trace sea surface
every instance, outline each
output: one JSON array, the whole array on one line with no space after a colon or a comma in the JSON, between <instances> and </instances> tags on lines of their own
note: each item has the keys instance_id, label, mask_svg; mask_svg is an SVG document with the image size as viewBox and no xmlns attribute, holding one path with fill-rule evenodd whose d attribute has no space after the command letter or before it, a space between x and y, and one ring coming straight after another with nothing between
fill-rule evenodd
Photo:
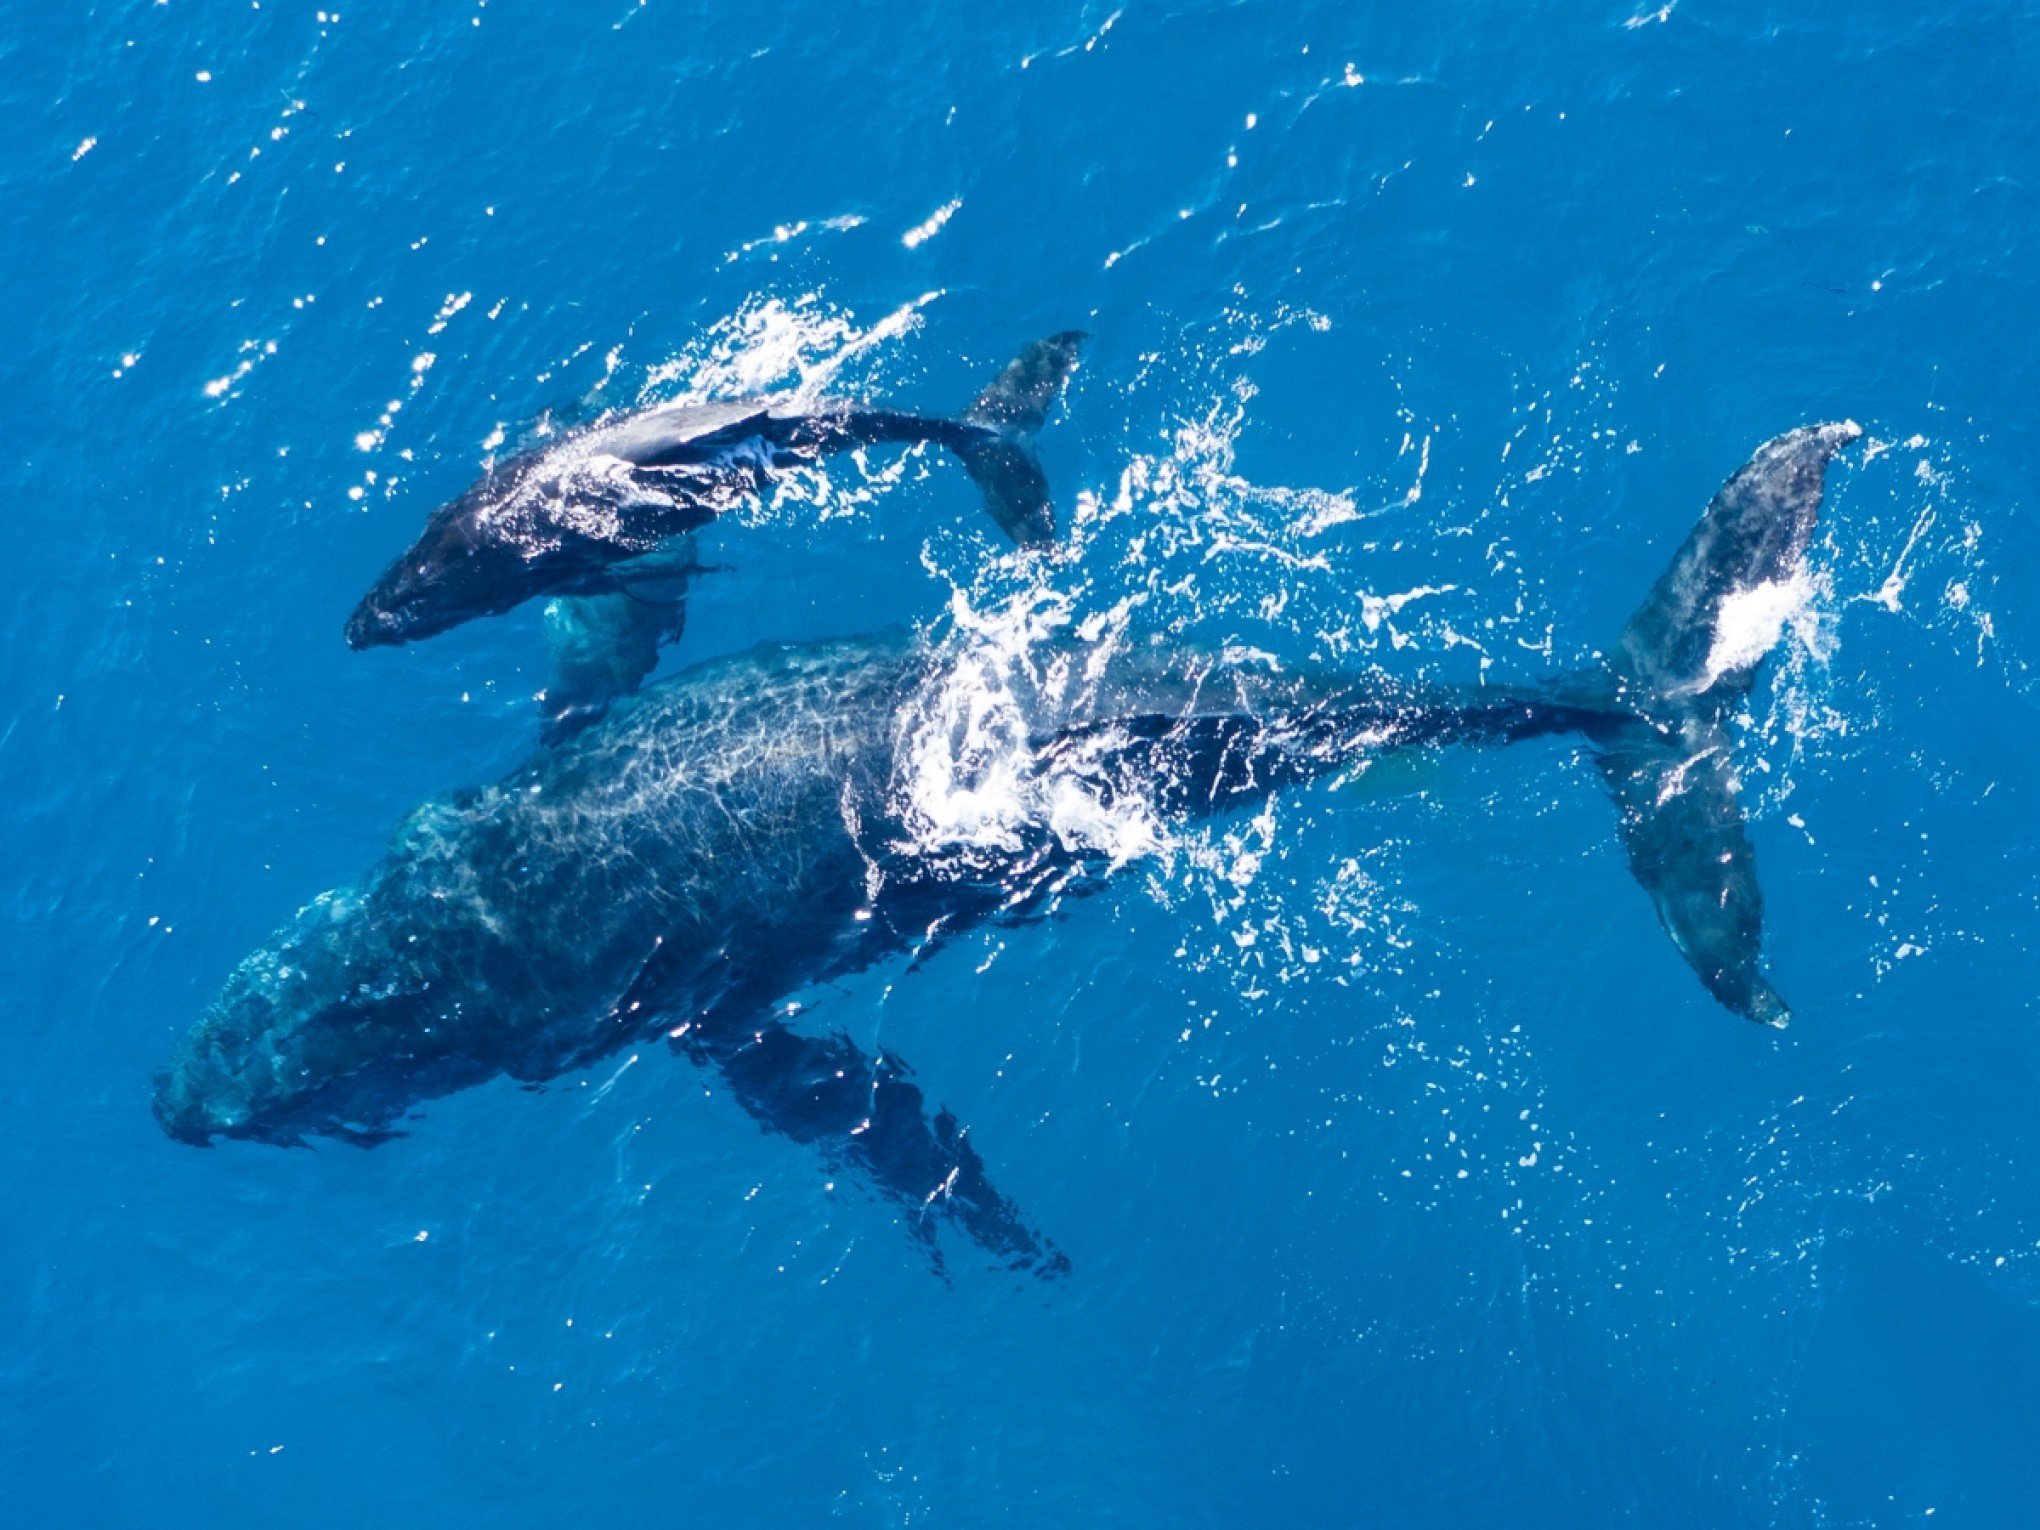
<instances>
[{"instance_id":1,"label":"sea surface","mask_svg":"<svg viewBox=\"0 0 2040 1530\"><path fill-rule=\"evenodd\" d=\"M2040 1166L2034 632L2040 601L2040 6L1685 0L1419 6L1288 1L977 5L242 1L14 4L0 30L0 569L0 1040L0 1514L13 1526L2012 1526L2040 1522ZM1867 435L1836 464L1806 588L1738 733L1785 1032L1732 1018L1692 980L1627 871L1601 782L1576 741L1424 754L1136 845L1102 891L845 981L800 1022L897 1055L966 1126L993 1179L1070 1259L1060 1280L1013 1273L945 1231L939 1273L897 1206L741 1113L683 1059L651 1045L535 1090L500 1081L432 1103L384 1146L178 1145L151 1118L151 1077L239 960L317 894L364 874L415 802L510 770L532 747L546 657L538 602L406 648L350 653L341 621L430 510L534 430L642 401L798 386L953 412L1028 338L1075 326L1095 338L1041 445L1073 556L1021 577L958 468L932 450L844 459L714 528L675 667L749 647L911 625L1022 657L1047 633L1159 634L1272 659L1475 684L1552 676L1605 648L1720 482L1764 439L1809 420L1854 418Z\"/></svg>"}]
</instances>

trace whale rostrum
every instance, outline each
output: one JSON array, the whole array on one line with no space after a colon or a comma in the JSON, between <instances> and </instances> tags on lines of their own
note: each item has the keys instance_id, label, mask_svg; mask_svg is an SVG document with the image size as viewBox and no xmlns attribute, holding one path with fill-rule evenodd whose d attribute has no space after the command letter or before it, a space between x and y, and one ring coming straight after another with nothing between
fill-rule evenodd
<instances>
[{"instance_id":1,"label":"whale rostrum","mask_svg":"<svg viewBox=\"0 0 2040 1530\"><path fill-rule=\"evenodd\" d=\"M1277 675L1158 643L1126 645L1099 666L1040 664L1055 680L1014 689L1002 763L1020 806L991 834L960 841L929 822L921 790L957 684L970 684L959 638L896 634L753 652L692 667L648 688L496 782L429 801L403 822L385 859L356 886L321 896L231 974L222 993L178 1045L155 1096L157 1119L177 1139L380 1137L421 1101L497 1076L542 1081L654 1036L721 1078L728 1097L769 1131L809 1143L904 1208L924 1233L945 1221L1003 1262L1053 1273L1061 1258L990 1183L975 1145L891 1057L868 1055L842 1035L810 1035L787 1011L788 996L993 918L1025 918L1058 890L1103 876L1120 858L1072 824L1069 802L1167 825L1238 812L1277 792L1400 750L1580 736L1614 797L1629 864L1682 957L1723 1006L1754 1020L1781 1024L1787 1011L1761 968L1762 907L1727 742L1769 637L1741 631L1755 594L1794 577L1818 513L1828 461L1860 432L1847 424L1804 427L1766 444L1723 488L1601 665L1537 683L1457 689L1409 683L1382 672Z\"/></svg>"}]
</instances>

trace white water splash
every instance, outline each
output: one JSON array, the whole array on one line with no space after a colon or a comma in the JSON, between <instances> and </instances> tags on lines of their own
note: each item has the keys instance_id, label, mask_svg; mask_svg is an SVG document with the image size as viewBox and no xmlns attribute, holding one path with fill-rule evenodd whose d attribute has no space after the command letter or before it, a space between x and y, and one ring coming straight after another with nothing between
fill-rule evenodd
<instances>
[{"instance_id":1,"label":"white water splash","mask_svg":"<svg viewBox=\"0 0 2040 1530\"><path fill-rule=\"evenodd\" d=\"M1397 651L1402 674L1460 646L1481 647L1480 592L1458 575L1380 587L1381 554L1436 568L1429 521L1453 511L1448 496L1424 500L1437 431L1398 415L1384 443L1387 483L1332 489L1259 481L1241 468L1255 388L1242 376L1168 423L1161 448L1127 460L1109 485L1076 494L1063 557L1026 564L1006 557L987 565L978 527L937 532L923 561L950 589L950 618L962 655L944 671L904 756L912 766L896 784L916 852L961 857L1047 843L1118 866L1143 862L1147 893L1166 907L1187 899L1206 908L1180 954L1192 968L1232 971L1246 994L1316 975L1347 981L1399 946L1384 882L1358 873L1350 850L1327 862L1295 860L1300 797L1267 799L1250 819L1176 820L1124 786L1104 794L1096 761L1078 745L1040 775L1028 721L1085 699L1121 655L1153 638L1182 654L1204 653L1213 683L1284 674L1315 661L1346 667L1361 653ZM1311 324L1302 314L1230 335L1212 351L1228 366L1259 351L1269 328ZM1523 620L1520 581L1506 565L1504 627ZM1444 550L1472 554L1471 575L1493 567L1477 543L1454 537ZM1129 397L1178 359L1155 360ZM1100 755L1120 742L1107 730L1096 743Z\"/></svg>"},{"instance_id":2,"label":"white water splash","mask_svg":"<svg viewBox=\"0 0 2040 1530\"><path fill-rule=\"evenodd\" d=\"M929 290L867 324L815 294L753 301L713 324L685 350L645 369L632 407L697 403L771 395L797 406L839 390L857 395L882 391L882 381L867 374L850 383L852 367L883 357L892 345L921 327L923 313L942 293ZM762 497L735 508L729 517L743 526L772 525L795 517L809 524L859 514L921 466L922 449L913 445L875 461L860 448L824 462L777 469Z\"/></svg>"},{"instance_id":3,"label":"white water splash","mask_svg":"<svg viewBox=\"0 0 2040 1530\"><path fill-rule=\"evenodd\" d=\"M904 233L901 239L901 244L910 250L935 237L962 206L962 198L956 198L935 210L922 222Z\"/></svg>"},{"instance_id":4,"label":"white water splash","mask_svg":"<svg viewBox=\"0 0 2040 1530\"><path fill-rule=\"evenodd\" d=\"M1754 668L1778 646L1789 625L1803 632L1810 644L1817 630L1814 608L1815 582L1803 563L1784 579L1735 590L1725 596L1716 611L1712 644L1706 662L1706 678L1695 689L1703 692L1728 675Z\"/></svg>"},{"instance_id":5,"label":"white water splash","mask_svg":"<svg viewBox=\"0 0 2040 1530\"><path fill-rule=\"evenodd\" d=\"M1897 621L1939 641L1953 640L1977 667L1994 665L2016 689L2030 685L2029 669L2002 641L1993 612L1997 586L1981 522L1967 504L1962 472L1952 451L1916 433L1906 437L1869 435L1860 455L1845 454L1831 467L1822 530L1793 589L1778 643L1744 722L1737 754L1745 784L1744 809L1758 819L1778 812L1791 797L1808 764L1825 767L1866 744L1859 742L1878 727L1885 706L1873 675L1833 664L1847 630L1859 623ZM1816 835L1794 813L1789 820L1811 839Z\"/></svg>"},{"instance_id":6,"label":"white water splash","mask_svg":"<svg viewBox=\"0 0 2040 1530\"><path fill-rule=\"evenodd\" d=\"M1079 653L1055 642L1072 627L1071 598L1040 582L983 609L961 588L953 590L949 613L956 635L917 705L907 709L892 796L908 837L901 847L923 858L970 860L976 853L1011 856L1047 834L1064 853L1102 857L1110 869L1168 850L1169 834L1148 805L1131 796L1108 802L1081 749L1045 769L1036 748L1041 718L1090 682L1116 647L1101 625L1085 623L1086 647Z\"/></svg>"},{"instance_id":7,"label":"white water splash","mask_svg":"<svg viewBox=\"0 0 2040 1530\"><path fill-rule=\"evenodd\" d=\"M915 330L925 309L942 295L932 290L900 306L869 325L860 325L852 313L832 306L813 293L788 300L773 298L755 301L709 326L700 338L677 355L647 368L638 391L638 404L702 401L778 393L809 400L828 388L851 361Z\"/></svg>"},{"instance_id":8,"label":"white water splash","mask_svg":"<svg viewBox=\"0 0 2040 1530\"><path fill-rule=\"evenodd\" d=\"M1838 552L1847 602L1873 605L1934 630L1963 634L1979 667L1988 662L2000 635L1990 606L1997 580L1987 561L1982 523L1967 506L1962 472L1950 448L1916 432L1902 440L1868 436L1860 465L1852 471L1863 510L1858 531ZM1999 652L1996 658L2024 685L2026 667L2012 655Z\"/></svg>"},{"instance_id":9,"label":"white water splash","mask_svg":"<svg viewBox=\"0 0 2040 1530\"><path fill-rule=\"evenodd\" d=\"M1372 649L1481 647L1465 635L1477 625L1472 592L1460 579L1418 581L1405 589L1353 588L1356 569L1380 578L1385 552L1400 559L1432 463L1432 433L1405 429L1383 485L1334 489L1263 482L1242 471L1238 458L1257 390L1240 377L1198 412L1181 417L1168 428L1166 449L1133 455L1110 488L1078 492L1069 539L1074 555L1116 588L1138 587L1159 630L1186 636L1205 631L1239 633L1238 622L1266 630L1268 640L1252 646L1282 653L1289 662L1342 660ZM1257 331L1226 346L1227 360L1256 351ZM1452 597L1404 622L1405 608L1433 597ZM1311 322L1301 313L1278 321L1277 327Z\"/></svg>"}]
</instances>

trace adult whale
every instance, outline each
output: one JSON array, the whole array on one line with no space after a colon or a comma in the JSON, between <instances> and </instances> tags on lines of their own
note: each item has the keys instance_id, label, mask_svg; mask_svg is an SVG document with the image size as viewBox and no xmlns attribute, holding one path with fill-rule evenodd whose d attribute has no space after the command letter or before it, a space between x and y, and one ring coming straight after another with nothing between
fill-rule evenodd
<instances>
[{"instance_id":1,"label":"adult whale","mask_svg":"<svg viewBox=\"0 0 2040 1530\"><path fill-rule=\"evenodd\" d=\"M956 454L977 484L996 523L1017 544L1046 543L1054 536L1053 507L1032 441L1075 364L1083 333L1070 330L1030 343L957 419L922 416L855 403L781 396L667 405L605 417L491 467L464 494L433 512L418 540L385 570L345 624L346 640L357 649L410 642L544 594L585 595L629 589L638 561L760 491L775 473L846 450L889 442L933 442ZM651 576L664 585L669 570L659 568Z\"/></svg>"},{"instance_id":2,"label":"adult whale","mask_svg":"<svg viewBox=\"0 0 2040 1530\"><path fill-rule=\"evenodd\" d=\"M1579 733L1589 741L1618 805L1630 864L1685 959L1722 1004L1753 1019L1781 1023L1786 1011L1760 969L1761 901L1724 738L1778 625L1758 618L1805 552L1831 456L1860 432L1849 424L1806 427L1767 443L1723 488L1602 666L1541 685L1453 692L1382 676L1273 676L1158 646L1134 647L1096 669L1083 652L1043 656L1038 682L1005 693L1005 725L989 738L957 721L985 713L965 652L901 635L759 651L682 671L500 781L428 802L403 824L387 857L359 886L322 896L236 970L161 1075L154 1110L172 1137L201 1144L218 1135L294 1142L313 1132L373 1140L417 1102L498 1075L543 1080L657 1033L724 1078L735 1101L766 1127L812 1143L915 1211L925 1231L941 1216L1009 1263L1056 1269L1058 1258L994 1189L953 1119L934 1117L895 1064L865 1058L844 1039L803 1036L787 1024L786 995L993 916L1026 914L1047 892L1118 860L1092 824L1179 820L1239 809L1275 791L1401 748ZM945 836L928 812L930 774L954 787L960 757L1010 808L991 835Z\"/></svg>"}]
</instances>

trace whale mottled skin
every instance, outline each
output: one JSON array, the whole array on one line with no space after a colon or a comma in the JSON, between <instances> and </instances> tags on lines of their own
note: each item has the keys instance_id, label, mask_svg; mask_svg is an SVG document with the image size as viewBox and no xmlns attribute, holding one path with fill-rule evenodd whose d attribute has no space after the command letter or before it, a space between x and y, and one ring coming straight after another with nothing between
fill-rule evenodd
<instances>
[{"instance_id":1,"label":"whale mottled skin","mask_svg":"<svg viewBox=\"0 0 2040 1530\"><path fill-rule=\"evenodd\" d=\"M999 527L1018 545L1044 544L1054 537L1053 509L1033 441L1077 361L1082 332L1068 331L1029 344L958 419L929 417L842 401L770 397L666 405L602 418L489 468L467 491L432 514L418 540L386 569L345 624L346 639L355 649L413 641L541 595L592 595L630 587L634 563L758 493L776 472L847 450L883 443L935 442L961 459Z\"/></svg>"},{"instance_id":2,"label":"whale mottled skin","mask_svg":"<svg viewBox=\"0 0 2040 1530\"><path fill-rule=\"evenodd\" d=\"M901 793L930 688L941 685L947 651L896 635L795 648L770 648L689 670L653 687L498 783L433 800L409 816L383 862L362 884L315 899L272 943L242 963L204 1019L181 1041L155 1101L164 1129L186 1142L221 1136L292 1142L314 1133L374 1142L416 1102L496 1076L542 1081L659 1032L724 1077L735 1100L771 1130L818 1143L903 1203L944 1216L1012 1264L1053 1265L1056 1257L988 1186L974 1152L943 1116L929 1122L896 1065L863 1058L843 1038L802 1038L776 1016L776 1000L998 911L1011 912L1087 856L1045 820L1020 825L1009 842L955 857L920 850ZM1161 812L1208 811L1371 752L1433 739L1511 737L1576 725L1569 711L1523 697L1436 704L1379 680L1317 696L1229 685L1194 662L1163 658L1084 696L1040 700L1033 768L1118 804L1141 794Z\"/></svg>"},{"instance_id":3,"label":"whale mottled skin","mask_svg":"<svg viewBox=\"0 0 2040 1530\"><path fill-rule=\"evenodd\" d=\"M1758 1022L1784 1026L1790 1010L1759 969L1763 900L1739 802L1728 723L1744 704L1760 661L1777 639L1774 595L1794 578L1809 544L1822 501L1825 472L1836 453L1862 435L1853 421L1804 427L1767 442L1721 489L1622 633L1609 663L1612 698L1627 720L1601 737L1597 760L1620 809L1620 833L1635 872L1674 943L1707 988L1726 1008Z\"/></svg>"},{"instance_id":4,"label":"whale mottled skin","mask_svg":"<svg viewBox=\"0 0 2040 1530\"><path fill-rule=\"evenodd\" d=\"M959 844L931 832L918 794L963 671L958 642L900 635L756 651L681 671L493 784L435 799L410 815L382 863L357 887L324 895L242 966L177 1048L154 1101L163 1128L190 1143L221 1136L290 1141L321 1133L374 1141L420 1101L499 1075L541 1081L656 1034L725 1080L733 1099L769 1130L812 1143L931 1224L944 1218L1007 1263L1054 1271L1061 1258L989 1184L976 1151L945 1113L932 1117L898 1065L787 1024L785 997L991 917L1024 914L1049 891L1112 863L1074 824L1070 803L1167 822L1233 812L1280 790L1400 749L1573 734L1586 738L1617 801L1631 866L1687 962L1727 1008L1763 1021L1785 1013L1761 972L1761 907L1722 732L1756 669L1753 649L1716 674L1735 598L1788 575L1806 547L1827 462L1856 430L1825 425L1778 438L1723 489L1604 667L1521 689L1434 690L1383 675L1272 676L1159 645L1134 646L1103 665L1042 663L1043 681L1014 693L1004 759L1028 808L994 835Z\"/></svg>"}]
</instances>

